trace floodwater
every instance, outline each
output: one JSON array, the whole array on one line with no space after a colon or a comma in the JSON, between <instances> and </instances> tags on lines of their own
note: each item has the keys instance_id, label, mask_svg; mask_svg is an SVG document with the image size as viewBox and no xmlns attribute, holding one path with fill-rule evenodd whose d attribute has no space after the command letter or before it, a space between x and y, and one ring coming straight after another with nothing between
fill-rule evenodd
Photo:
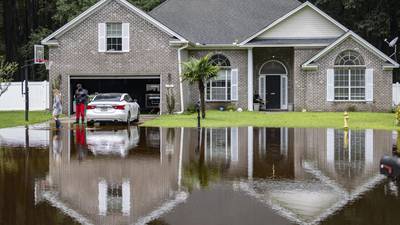
<instances>
[{"instance_id":1,"label":"floodwater","mask_svg":"<svg viewBox=\"0 0 400 225\"><path fill-rule=\"evenodd\" d=\"M399 184L389 180L379 174L379 161L383 155L391 155L398 142L397 132L373 130L352 130L348 132L332 129L244 128L196 129L181 128L169 129L150 128L131 126L88 128L81 126L64 127L60 132L53 131L45 124L28 128L0 129L0 224L47 225L101 224L108 225L137 224L164 225L181 225L326 224L358 225L363 224L400 224L400 197Z\"/></svg>"}]
</instances>

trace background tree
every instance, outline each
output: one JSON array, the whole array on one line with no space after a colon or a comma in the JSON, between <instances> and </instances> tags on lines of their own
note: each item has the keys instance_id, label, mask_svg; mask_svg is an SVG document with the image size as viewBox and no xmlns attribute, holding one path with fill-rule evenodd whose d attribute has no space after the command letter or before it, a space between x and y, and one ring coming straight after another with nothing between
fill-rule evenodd
<instances>
[{"instance_id":1,"label":"background tree","mask_svg":"<svg viewBox=\"0 0 400 225\"><path fill-rule=\"evenodd\" d=\"M47 36L47 32L43 32L45 28L49 31L54 31L98 1L97 0L0 0L0 55L3 55L7 61L14 61L23 64L25 60L32 59L32 52L26 50L33 48L34 40L40 40ZM314 4L335 19L367 40L382 51L390 55L392 51L383 40L386 38L391 39L400 35L400 0L309 0ZM165 0L128 0L133 4L141 8L146 11L150 11ZM36 67L36 76L29 79L45 80L47 73L41 73L42 67ZM400 75L397 75L396 81L400 81ZM304 3L307 0L299 0ZM400 51L397 56L400 58Z\"/></svg>"},{"instance_id":2,"label":"background tree","mask_svg":"<svg viewBox=\"0 0 400 225\"><path fill-rule=\"evenodd\" d=\"M18 64L14 62L13 63L9 63L7 62L2 58L0 58L0 97L7 91L9 86L10 86L12 79L13 81L13 76L15 72L16 72L18 68Z\"/></svg>"},{"instance_id":3,"label":"background tree","mask_svg":"<svg viewBox=\"0 0 400 225\"><path fill-rule=\"evenodd\" d=\"M199 59L192 58L187 62L183 63L183 80L188 82L193 85L197 83L200 95L200 103L203 120L206 118L205 99L205 84L211 79L217 76L220 68L211 64L209 54Z\"/></svg>"}]
</instances>

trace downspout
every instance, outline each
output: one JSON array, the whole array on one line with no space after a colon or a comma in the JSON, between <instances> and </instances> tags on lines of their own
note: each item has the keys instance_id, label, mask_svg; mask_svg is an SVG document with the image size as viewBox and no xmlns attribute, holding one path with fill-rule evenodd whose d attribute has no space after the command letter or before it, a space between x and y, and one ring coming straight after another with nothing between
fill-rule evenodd
<instances>
[{"instance_id":1,"label":"downspout","mask_svg":"<svg viewBox=\"0 0 400 225\"><path fill-rule=\"evenodd\" d=\"M185 110L184 105L183 88L182 70L182 58L181 54L182 50L186 49L189 45L188 43L182 47L178 49L178 69L180 85L180 89L181 105L181 111L177 112L177 114L182 114Z\"/></svg>"}]
</instances>

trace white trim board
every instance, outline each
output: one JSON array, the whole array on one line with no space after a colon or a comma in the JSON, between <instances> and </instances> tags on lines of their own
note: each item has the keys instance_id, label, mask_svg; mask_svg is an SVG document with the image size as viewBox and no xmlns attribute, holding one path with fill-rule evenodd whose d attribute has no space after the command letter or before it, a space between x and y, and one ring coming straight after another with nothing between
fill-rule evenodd
<instances>
[{"instance_id":1,"label":"white trim board","mask_svg":"<svg viewBox=\"0 0 400 225\"><path fill-rule=\"evenodd\" d=\"M309 7L314 10L322 16L337 26L345 32L346 32L350 31L344 26L325 13L309 2L306 2L301 5L288 13L282 17L276 20L272 23L263 29L253 35L244 41L239 44L240 45L244 45L246 44L263 33L285 20L299 11L306 7Z\"/></svg>"},{"instance_id":2,"label":"white trim board","mask_svg":"<svg viewBox=\"0 0 400 225\"><path fill-rule=\"evenodd\" d=\"M330 45L321 51L305 63L302 66L303 69L313 69L318 68L313 62L319 59L325 55L329 52L348 38L353 38L354 42L355 41L386 62L387 61L391 63L394 69L395 68L399 68L399 64L368 42L358 35L352 31L348 31L348 32Z\"/></svg>"},{"instance_id":3,"label":"white trim board","mask_svg":"<svg viewBox=\"0 0 400 225\"><path fill-rule=\"evenodd\" d=\"M47 45L55 45L54 41L52 41L53 38L57 38L59 37L84 20L100 9L108 3L112 1L115 1L119 3L146 20L152 24L168 34L177 38L181 41L186 41L186 39L181 36L170 29L143 11L134 6L125 0L101 0L81 14L57 30L41 41L42 44Z\"/></svg>"}]
</instances>

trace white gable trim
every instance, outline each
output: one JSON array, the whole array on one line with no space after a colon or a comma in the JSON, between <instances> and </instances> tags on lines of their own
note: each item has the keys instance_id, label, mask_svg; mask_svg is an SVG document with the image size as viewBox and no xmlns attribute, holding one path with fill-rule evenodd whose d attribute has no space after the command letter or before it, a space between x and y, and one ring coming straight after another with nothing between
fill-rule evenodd
<instances>
[{"instance_id":1,"label":"white gable trim","mask_svg":"<svg viewBox=\"0 0 400 225\"><path fill-rule=\"evenodd\" d=\"M241 43L240 44L240 45L244 45L252 40L265 32L288 18L299 11L306 7L309 7L314 10L322 16L328 20L341 29L345 32L348 32L348 29L344 26L325 13L309 2L306 2L301 5L293 10L282 17L278 19L260 31L250 37Z\"/></svg>"},{"instance_id":2,"label":"white gable trim","mask_svg":"<svg viewBox=\"0 0 400 225\"><path fill-rule=\"evenodd\" d=\"M399 68L399 64L368 42L358 35L352 31L348 31L347 33L338 39L309 60L305 63L302 66L303 69L316 69L315 64L313 64L313 62L319 59L326 54L335 47L344 41L348 38L352 38L358 43L373 53L386 62L387 60L391 65L393 67L387 66L385 67L390 68Z\"/></svg>"},{"instance_id":3,"label":"white gable trim","mask_svg":"<svg viewBox=\"0 0 400 225\"><path fill-rule=\"evenodd\" d=\"M173 31L143 11L134 6L125 0L101 0L81 14L69 22L47 37L41 41L42 44L47 45L54 45L54 41L51 42L53 38L59 37L69 30L100 9L107 3L111 1L116 1L127 8L143 18L152 24L168 34L177 38L181 41L187 41L183 37Z\"/></svg>"}]
</instances>

